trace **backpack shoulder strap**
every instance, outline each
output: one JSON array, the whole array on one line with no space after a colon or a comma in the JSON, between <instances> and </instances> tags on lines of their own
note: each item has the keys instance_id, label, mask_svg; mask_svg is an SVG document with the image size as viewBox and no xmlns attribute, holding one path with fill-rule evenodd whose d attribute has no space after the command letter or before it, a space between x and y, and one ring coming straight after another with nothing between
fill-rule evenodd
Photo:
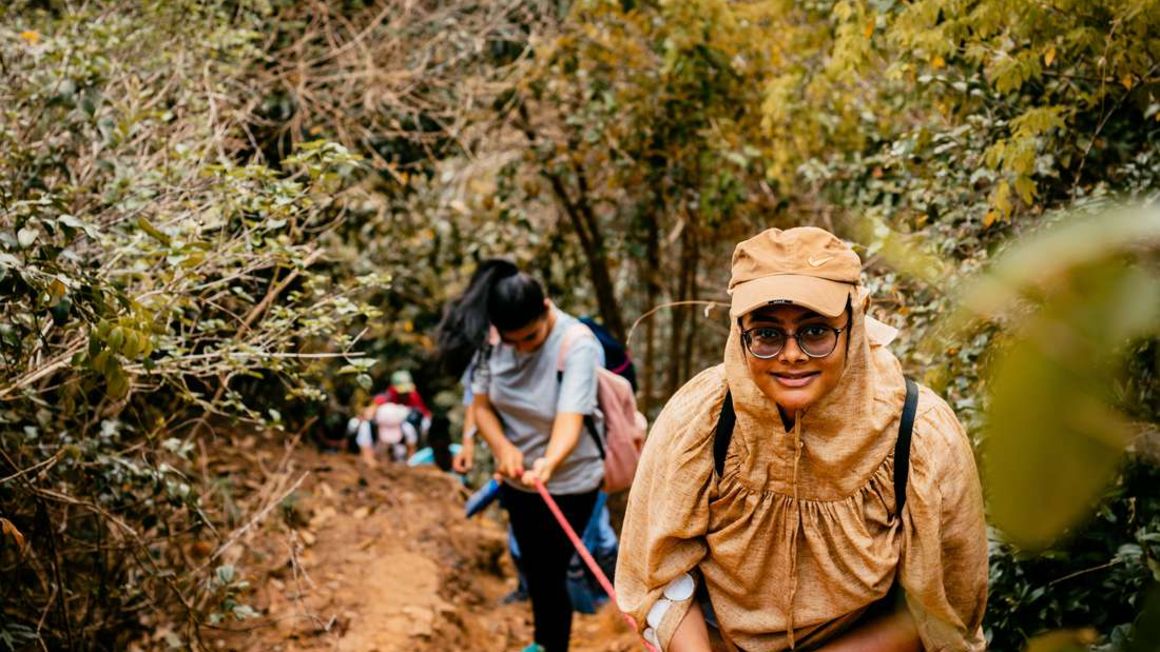
<instances>
[{"instance_id":1,"label":"backpack shoulder strap","mask_svg":"<svg viewBox=\"0 0 1160 652\"><path fill-rule=\"evenodd\" d=\"M572 343L580 337L589 336L595 337L591 330L581 321L569 327L564 333L557 359L557 371L558 377L562 377L564 369L567 353Z\"/></svg>"},{"instance_id":2,"label":"backpack shoulder strap","mask_svg":"<svg viewBox=\"0 0 1160 652\"><path fill-rule=\"evenodd\" d=\"M715 432L713 449L715 470L719 479L723 475L724 463L734 429L736 418L731 392L727 391L723 404Z\"/></svg>"},{"instance_id":3,"label":"backpack shoulder strap","mask_svg":"<svg viewBox=\"0 0 1160 652\"><path fill-rule=\"evenodd\" d=\"M895 513L900 514L905 503L909 472L910 445L918 400L918 386L912 379L906 377L906 397L901 420L900 428L895 450L894 485L897 505ZM716 428L713 448L715 469L719 478L723 473L725 460L735 425L736 417L731 393L727 391Z\"/></svg>"},{"instance_id":4,"label":"backpack shoulder strap","mask_svg":"<svg viewBox=\"0 0 1160 652\"><path fill-rule=\"evenodd\" d=\"M573 341L583 336L591 336L595 337L591 330L582 322L578 322L567 329L564 334L557 360L557 382L561 383L563 379L564 367L567 353ZM593 415L584 415L584 427L594 441L602 460L606 458L606 451L598 431Z\"/></svg>"},{"instance_id":5,"label":"backpack shoulder strap","mask_svg":"<svg viewBox=\"0 0 1160 652\"><path fill-rule=\"evenodd\" d=\"M918 400L918 385L908 376L905 380L906 388L906 397L900 421L900 426L894 454L894 485L896 505L895 515L900 515L906 501L906 494L908 481L912 434Z\"/></svg>"}]
</instances>

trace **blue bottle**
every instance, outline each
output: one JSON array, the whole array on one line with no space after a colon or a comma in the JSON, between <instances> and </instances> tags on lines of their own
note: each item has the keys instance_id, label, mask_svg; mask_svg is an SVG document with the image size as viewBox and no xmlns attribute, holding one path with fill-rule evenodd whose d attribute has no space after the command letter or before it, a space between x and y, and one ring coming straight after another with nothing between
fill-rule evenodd
<instances>
[{"instance_id":1,"label":"blue bottle","mask_svg":"<svg viewBox=\"0 0 1160 652\"><path fill-rule=\"evenodd\" d=\"M498 497L500 486L499 482L492 478L488 483L471 495L465 503L465 514L468 519L484 509L489 505Z\"/></svg>"}]
</instances>

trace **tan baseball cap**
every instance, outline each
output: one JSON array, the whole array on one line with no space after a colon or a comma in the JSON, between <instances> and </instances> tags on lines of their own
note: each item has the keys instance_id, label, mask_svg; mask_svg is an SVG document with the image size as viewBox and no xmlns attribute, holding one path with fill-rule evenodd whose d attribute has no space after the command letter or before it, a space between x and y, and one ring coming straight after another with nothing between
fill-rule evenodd
<instances>
[{"instance_id":1,"label":"tan baseball cap","mask_svg":"<svg viewBox=\"0 0 1160 652\"><path fill-rule=\"evenodd\" d=\"M860 280L861 260L852 248L831 233L817 227L798 227L785 230L772 228L738 244L734 250L729 288L732 318L738 318L765 305L783 303L803 306L823 315L833 317L841 314Z\"/></svg>"}]
</instances>

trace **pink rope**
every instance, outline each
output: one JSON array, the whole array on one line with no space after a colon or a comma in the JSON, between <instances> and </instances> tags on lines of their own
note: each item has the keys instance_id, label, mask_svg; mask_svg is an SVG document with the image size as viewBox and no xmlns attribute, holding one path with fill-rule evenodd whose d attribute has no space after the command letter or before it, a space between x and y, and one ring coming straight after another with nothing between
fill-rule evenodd
<instances>
[{"instance_id":1,"label":"pink rope","mask_svg":"<svg viewBox=\"0 0 1160 652\"><path fill-rule=\"evenodd\" d=\"M560 525L580 556L616 607L616 594L613 586L583 543L541 481L537 478L535 482L535 487ZM622 615L633 632L637 631L637 625L631 616L622 612ZM647 641L641 641L649 652L661 652Z\"/></svg>"}]
</instances>

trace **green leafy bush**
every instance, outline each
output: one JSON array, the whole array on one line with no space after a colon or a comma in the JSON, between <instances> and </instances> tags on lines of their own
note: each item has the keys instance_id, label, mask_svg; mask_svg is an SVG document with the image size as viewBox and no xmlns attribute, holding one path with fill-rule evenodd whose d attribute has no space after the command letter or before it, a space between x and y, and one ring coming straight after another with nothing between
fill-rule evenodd
<instances>
[{"instance_id":1,"label":"green leafy bush","mask_svg":"<svg viewBox=\"0 0 1160 652\"><path fill-rule=\"evenodd\" d=\"M198 474L193 452L213 434L214 416L281 429L277 407L317 395L318 360L357 358L352 333L377 312L361 301L368 287L383 285L381 274L331 276L323 267L326 241L344 218L339 197L360 175L360 160L338 145L321 141L302 143L275 169L234 159L251 119L248 98L238 93L258 63L258 34L244 13L233 17L226 3L158 2L154 3L93 3L83 8L35 9L40 3L13 3L0 10L0 97L6 116L0 124L0 364L0 574L1 641L13 648L34 639L52 649L122 649L144 630L175 622L173 635L189 644L211 612L248 617L237 582L206 582L212 561L230 557L235 526L221 496L202 492L213 479Z\"/></svg>"}]
</instances>

